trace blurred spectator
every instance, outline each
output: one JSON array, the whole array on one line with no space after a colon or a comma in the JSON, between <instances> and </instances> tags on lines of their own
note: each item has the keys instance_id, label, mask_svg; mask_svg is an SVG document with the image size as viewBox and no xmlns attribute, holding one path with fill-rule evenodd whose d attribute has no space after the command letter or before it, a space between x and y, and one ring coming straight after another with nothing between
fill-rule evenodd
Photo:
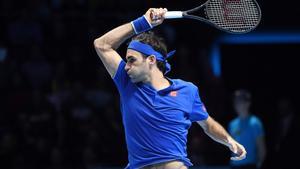
<instances>
[{"instance_id":1,"label":"blurred spectator","mask_svg":"<svg viewBox=\"0 0 300 169\"><path fill-rule=\"evenodd\" d=\"M42 26L35 19L30 10L24 8L21 12L17 19L18 20L12 21L14 22L9 23L7 33L8 31L8 39L11 44L16 45L22 45L24 46L32 44L41 44L43 41L43 33Z\"/></svg>"},{"instance_id":2,"label":"blurred spectator","mask_svg":"<svg viewBox=\"0 0 300 169\"><path fill-rule=\"evenodd\" d=\"M189 153L191 160L197 166L203 166L207 165L206 159L205 155L209 154L205 152L208 150L206 148L208 144L207 143L207 138L203 132L198 131L199 128L192 126L190 130L191 130L190 133L192 133L194 132L198 134L188 136L190 137L189 140L191 140L188 147L189 147Z\"/></svg>"},{"instance_id":3,"label":"blurred spectator","mask_svg":"<svg viewBox=\"0 0 300 169\"><path fill-rule=\"evenodd\" d=\"M51 85L51 88L52 92L48 94L47 99L48 97L49 102L53 105L56 111L56 112L61 113L63 103L67 101L67 100L70 96L71 93L70 88L70 82L68 81L66 69L67 69L66 66L65 62L61 61L56 64L55 67L54 73Z\"/></svg>"},{"instance_id":4,"label":"blurred spectator","mask_svg":"<svg viewBox=\"0 0 300 169\"><path fill-rule=\"evenodd\" d=\"M98 151L96 150L92 147L88 146L86 146L83 150L83 156L84 168L87 169L101 169L101 165L99 164L99 160L96 159L98 158L95 151Z\"/></svg>"},{"instance_id":5,"label":"blurred spectator","mask_svg":"<svg viewBox=\"0 0 300 169\"><path fill-rule=\"evenodd\" d=\"M3 15L4 13L4 16L8 16L9 14L9 12L11 12L13 8L13 1L0 1L0 10Z\"/></svg>"},{"instance_id":6,"label":"blurred spectator","mask_svg":"<svg viewBox=\"0 0 300 169\"><path fill-rule=\"evenodd\" d=\"M283 98L278 101L277 108L279 117L278 130L279 128L278 136L276 142L275 148L276 152L280 151L284 148L281 147L285 145L285 143L286 139L290 139L288 138L291 133L292 129L294 122L294 111L292 105L292 104L289 99L285 98Z\"/></svg>"},{"instance_id":7,"label":"blurred spectator","mask_svg":"<svg viewBox=\"0 0 300 169\"><path fill-rule=\"evenodd\" d=\"M6 60L7 54L7 48L3 45L1 44L1 40L0 42L0 91L1 91L7 87L8 85L8 69L7 71L8 67L7 64L4 64L8 62ZM1 96L0 99L1 101Z\"/></svg>"},{"instance_id":8,"label":"blurred spectator","mask_svg":"<svg viewBox=\"0 0 300 169\"><path fill-rule=\"evenodd\" d=\"M265 159L266 154L265 135L263 125L260 119L256 116L252 114L250 110L251 102L251 95L249 91L243 89L237 90L233 93L233 106L238 116L229 123L229 133L238 141L245 146L246 152L247 150L247 155L246 159L239 161L232 161L230 162L232 169L257 169L261 167Z\"/></svg>"},{"instance_id":9,"label":"blurred spectator","mask_svg":"<svg viewBox=\"0 0 300 169\"><path fill-rule=\"evenodd\" d=\"M53 147L51 151L50 158L50 162L49 169L66 169L66 168L63 164L63 155L61 149L57 147Z\"/></svg>"},{"instance_id":10,"label":"blurred spectator","mask_svg":"<svg viewBox=\"0 0 300 169\"><path fill-rule=\"evenodd\" d=\"M288 98L280 98L277 103L278 119L275 136L275 159L273 162L274 168L278 167L286 169L292 169L299 164L297 162L297 157L293 155L289 155L291 151L295 151L299 150L298 146L299 142L298 129L296 125L296 116L294 108L292 103L290 99Z\"/></svg>"},{"instance_id":11,"label":"blurred spectator","mask_svg":"<svg viewBox=\"0 0 300 169\"><path fill-rule=\"evenodd\" d=\"M7 49L4 45L3 47L0 43L0 63L3 63L5 61L7 54Z\"/></svg>"},{"instance_id":12,"label":"blurred spectator","mask_svg":"<svg viewBox=\"0 0 300 169\"><path fill-rule=\"evenodd\" d=\"M177 59L178 71L179 76L181 77L185 77L185 79L190 80L192 80L193 76L193 72L194 73L192 69L189 69L189 65L191 65L193 61L189 59L188 58L192 55L187 45L183 44L182 44L177 48L176 55L179 57L174 57L174 59Z\"/></svg>"},{"instance_id":13,"label":"blurred spectator","mask_svg":"<svg viewBox=\"0 0 300 169\"><path fill-rule=\"evenodd\" d=\"M52 65L48 63L44 54L39 46L32 46L31 52L30 59L25 62L22 66L22 73L23 71L25 77L28 81L30 85L33 89L49 89L52 76Z\"/></svg>"},{"instance_id":14,"label":"blurred spectator","mask_svg":"<svg viewBox=\"0 0 300 169\"><path fill-rule=\"evenodd\" d=\"M0 130L0 160L1 168L13 168L15 167L17 151L17 139L15 135L10 131L6 131Z\"/></svg>"}]
</instances>

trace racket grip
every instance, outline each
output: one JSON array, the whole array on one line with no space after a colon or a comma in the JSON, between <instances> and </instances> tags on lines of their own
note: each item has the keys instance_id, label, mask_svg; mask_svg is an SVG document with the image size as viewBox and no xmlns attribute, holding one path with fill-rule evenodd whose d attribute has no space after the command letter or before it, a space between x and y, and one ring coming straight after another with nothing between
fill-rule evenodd
<instances>
[{"instance_id":1,"label":"racket grip","mask_svg":"<svg viewBox=\"0 0 300 169\"><path fill-rule=\"evenodd\" d=\"M182 18L183 16L183 12L181 11L169 11L165 13L164 17L165 19L169 19Z\"/></svg>"}]
</instances>

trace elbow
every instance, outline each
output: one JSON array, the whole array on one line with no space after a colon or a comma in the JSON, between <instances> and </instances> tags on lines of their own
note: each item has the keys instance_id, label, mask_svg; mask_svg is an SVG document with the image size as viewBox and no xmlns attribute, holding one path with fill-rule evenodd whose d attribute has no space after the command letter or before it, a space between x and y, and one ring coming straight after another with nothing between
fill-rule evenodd
<instances>
[{"instance_id":1,"label":"elbow","mask_svg":"<svg viewBox=\"0 0 300 169\"><path fill-rule=\"evenodd\" d=\"M101 37L94 40L94 47L99 51L106 51L112 48L110 46L107 42L106 44L106 40L103 38Z\"/></svg>"},{"instance_id":2,"label":"elbow","mask_svg":"<svg viewBox=\"0 0 300 169\"><path fill-rule=\"evenodd\" d=\"M212 122L211 124L212 120L210 117L206 120L196 122L201 126L201 127L206 134L210 132L212 125L211 126Z\"/></svg>"},{"instance_id":3,"label":"elbow","mask_svg":"<svg viewBox=\"0 0 300 169\"><path fill-rule=\"evenodd\" d=\"M209 134L211 129L209 125L207 124L203 124L205 125L201 125L201 126L203 130L206 134Z\"/></svg>"}]
</instances>

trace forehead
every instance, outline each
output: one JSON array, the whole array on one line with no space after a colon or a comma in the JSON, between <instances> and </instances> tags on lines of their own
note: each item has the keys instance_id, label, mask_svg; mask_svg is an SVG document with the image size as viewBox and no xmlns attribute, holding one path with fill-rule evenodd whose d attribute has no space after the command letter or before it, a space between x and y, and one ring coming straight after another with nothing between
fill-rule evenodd
<instances>
[{"instance_id":1,"label":"forehead","mask_svg":"<svg viewBox=\"0 0 300 169\"><path fill-rule=\"evenodd\" d=\"M131 49L127 49L126 55L126 59L130 56L139 57L143 57L143 55L139 52Z\"/></svg>"},{"instance_id":2,"label":"forehead","mask_svg":"<svg viewBox=\"0 0 300 169\"><path fill-rule=\"evenodd\" d=\"M236 103L249 103L250 101L250 100L243 98L241 98L237 97L232 100Z\"/></svg>"}]
</instances>

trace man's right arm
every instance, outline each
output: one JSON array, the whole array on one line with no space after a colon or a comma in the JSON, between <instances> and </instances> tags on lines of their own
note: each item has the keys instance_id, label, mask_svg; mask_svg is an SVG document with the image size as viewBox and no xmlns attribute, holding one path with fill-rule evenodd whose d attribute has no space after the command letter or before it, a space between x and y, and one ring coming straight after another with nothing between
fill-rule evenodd
<instances>
[{"instance_id":1,"label":"man's right arm","mask_svg":"<svg viewBox=\"0 0 300 169\"><path fill-rule=\"evenodd\" d=\"M116 52L116 49L126 40L136 34L133 27L130 22L126 24L122 25L110 31L99 38L95 39L94 41L94 45L97 53L111 77L114 77L120 63L122 59L120 55ZM150 8L145 14L146 19L149 24L153 27L158 25L162 23L164 19L164 15L167 10L166 8ZM156 19L151 19L154 18Z\"/></svg>"},{"instance_id":2,"label":"man's right arm","mask_svg":"<svg viewBox=\"0 0 300 169\"><path fill-rule=\"evenodd\" d=\"M135 34L132 25L129 23L122 25L112 30L100 37L94 40L94 46L98 55L112 78L115 74L122 59L120 55L116 52L116 49L126 40Z\"/></svg>"}]
</instances>

